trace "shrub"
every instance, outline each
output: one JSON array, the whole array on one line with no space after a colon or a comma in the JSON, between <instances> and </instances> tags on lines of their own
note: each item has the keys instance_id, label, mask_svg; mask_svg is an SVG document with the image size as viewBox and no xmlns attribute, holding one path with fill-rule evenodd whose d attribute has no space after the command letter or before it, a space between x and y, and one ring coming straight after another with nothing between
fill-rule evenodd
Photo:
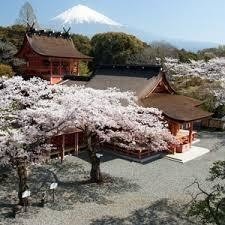
<instances>
[{"instance_id":1,"label":"shrub","mask_svg":"<svg viewBox=\"0 0 225 225\"><path fill-rule=\"evenodd\" d=\"M2 64L0 64L0 76L5 76L12 77L13 73L12 67L8 65Z\"/></svg>"},{"instance_id":2,"label":"shrub","mask_svg":"<svg viewBox=\"0 0 225 225\"><path fill-rule=\"evenodd\" d=\"M82 75L89 75L90 73L90 71L88 67L87 63L81 62L79 62L79 74Z\"/></svg>"},{"instance_id":3,"label":"shrub","mask_svg":"<svg viewBox=\"0 0 225 225\"><path fill-rule=\"evenodd\" d=\"M73 41L75 46L80 52L84 54L89 55L91 51L91 42L89 38L89 37L83 35L77 34L73 34L71 37Z\"/></svg>"},{"instance_id":4,"label":"shrub","mask_svg":"<svg viewBox=\"0 0 225 225\"><path fill-rule=\"evenodd\" d=\"M218 106L215 110L215 112L214 117L219 118L221 118L225 116L225 105L222 105Z\"/></svg>"},{"instance_id":5,"label":"shrub","mask_svg":"<svg viewBox=\"0 0 225 225\"><path fill-rule=\"evenodd\" d=\"M125 34L127 33L110 32L106 32L108 33L102 33L94 35L91 40L92 50L92 56L94 56L94 60L95 64L125 64L130 56L131 55L136 54L142 51L144 47L144 43L140 40L135 37L136 36Z\"/></svg>"}]
</instances>

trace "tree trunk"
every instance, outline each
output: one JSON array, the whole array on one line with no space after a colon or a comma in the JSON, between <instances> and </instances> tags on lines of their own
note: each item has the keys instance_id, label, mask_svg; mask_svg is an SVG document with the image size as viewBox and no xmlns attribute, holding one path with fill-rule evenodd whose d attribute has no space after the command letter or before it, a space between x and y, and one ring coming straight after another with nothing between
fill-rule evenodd
<instances>
[{"instance_id":1,"label":"tree trunk","mask_svg":"<svg viewBox=\"0 0 225 225\"><path fill-rule=\"evenodd\" d=\"M19 192L18 190L19 205L25 206L23 205L28 205L27 198L22 198L22 193L28 189L27 182L27 170L26 163L24 162L19 162L17 166L17 172L19 179Z\"/></svg>"},{"instance_id":2,"label":"tree trunk","mask_svg":"<svg viewBox=\"0 0 225 225\"><path fill-rule=\"evenodd\" d=\"M91 182L99 183L102 182L102 177L100 169L100 158L98 158L94 155L95 156L91 156L91 162L92 166L90 174L91 180Z\"/></svg>"},{"instance_id":3,"label":"tree trunk","mask_svg":"<svg viewBox=\"0 0 225 225\"><path fill-rule=\"evenodd\" d=\"M95 148L92 146L91 139L91 135L89 135L87 139L88 143L88 150L91 163L91 165L92 165L90 174L91 182L98 183L102 182L102 177L100 169L100 158L97 157L96 154Z\"/></svg>"}]
</instances>

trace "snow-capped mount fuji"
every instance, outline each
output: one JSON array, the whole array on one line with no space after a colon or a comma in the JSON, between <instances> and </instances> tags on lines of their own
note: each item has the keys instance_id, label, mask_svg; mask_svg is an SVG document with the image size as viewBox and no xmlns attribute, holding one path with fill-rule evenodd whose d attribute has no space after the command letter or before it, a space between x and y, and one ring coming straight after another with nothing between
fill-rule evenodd
<instances>
[{"instance_id":1,"label":"snow-capped mount fuji","mask_svg":"<svg viewBox=\"0 0 225 225\"><path fill-rule=\"evenodd\" d=\"M109 26L117 27L121 27L123 25L102 14L86 6L82 5L79 4L67 10L53 18L51 20L62 26L70 26L82 24L99 24Z\"/></svg>"},{"instance_id":2,"label":"snow-capped mount fuji","mask_svg":"<svg viewBox=\"0 0 225 225\"><path fill-rule=\"evenodd\" d=\"M51 29L59 30L63 30L63 27L67 28L71 28L70 31L71 33L84 34L82 35L92 36L97 33L107 32L111 31L118 32L122 31L123 25L104 15L84 5L79 4L65 11L51 19L47 27Z\"/></svg>"}]
</instances>

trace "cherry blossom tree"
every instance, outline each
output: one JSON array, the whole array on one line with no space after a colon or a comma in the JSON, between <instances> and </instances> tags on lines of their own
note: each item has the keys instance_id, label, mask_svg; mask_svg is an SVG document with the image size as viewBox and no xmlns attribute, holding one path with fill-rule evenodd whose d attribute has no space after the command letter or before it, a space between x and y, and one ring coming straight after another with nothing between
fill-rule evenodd
<instances>
[{"instance_id":1,"label":"cherry blossom tree","mask_svg":"<svg viewBox=\"0 0 225 225\"><path fill-rule=\"evenodd\" d=\"M18 194L19 200L19 204L24 204L24 199L22 199L22 193L28 188L27 183L27 167L29 163L39 160L41 161L43 157L52 147L47 142L49 133L53 127L43 127L42 124L38 124L34 117L28 110L35 106L39 100L53 99L54 91L53 87L48 85L48 83L39 79L33 79L29 81L25 81L20 77L15 77L11 79L2 78L0 81L0 103L1 107L0 112L0 165L10 165L17 168L17 171L19 179L19 189Z\"/></svg>"},{"instance_id":2,"label":"cherry blossom tree","mask_svg":"<svg viewBox=\"0 0 225 225\"><path fill-rule=\"evenodd\" d=\"M11 79L1 79L0 84L1 107L0 114L0 163L5 165L8 164L17 167L18 175L20 179L18 196L22 205L22 192L27 189L26 178L27 180L27 165L32 162L42 161L45 157L47 153L53 147L48 143L49 137L56 135L66 127L72 127L82 129L86 137L90 159L92 165L90 177L93 182L99 182L103 179L100 170L100 161L99 156L96 152L96 144L109 143L129 150L138 149L144 150L148 149L154 152L168 149L168 145L175 143L175 139L167 129L167 125L163 119L161 112L157 109L151 108L144 108L137 105L135 96L129 92L121 92L115 89L101 90L95 90L90 88L78 87L67 87L59 85L49 86L47 82L36 78L26 81L19 77L15 77Z\"/></svg>"},{"instance_id":3,"label":"cherry blossom tree","mask_svg":"<svg viewBox=\"0 0 225 225\"><path fill-rule=\"evenodd\" d=\"M203 79L216 80L220 80L224 82L225 82L225 58L216 58L210 59L207 63L203 60L196 61L192 60L191 59L191 63L179 63L178 59L168 58L166 58L165 65L168 70L174 75L179 76L198 76L202 78Z\"/></svg>"},{"instance_id":4,"label":"cherry blossom tree","mask_svg":"<svg viewBox=\"0 0 225 225\"><path fill-rule=\"evenodd\" d=\"M213 93L217 101L217 106L222 105L224 105L225 107L225 81L221 86L216 88L216 89L213 90Z\"/></svg>"},{"instance_id":5,"label":"cherry blossom tree","mask_svg":"<svg viewBox=\"0 0 225 225\"><path fill-rule=\"evenodd\" d=\"M161 112L157 109L153 108L144 108L137 105L135 96L130 92L121 92L117 89L97 90L77 86L76 88L67 87L63 87L63 93L57 97L56 101L59 105L59 109L64 109L70 120L67 121L66 126L79 128L83 131L86 137L90 159L92 166L90 177L93 182L100 182L102 178L100 170L100 161L96 152L96 144L109 143L125 149L132 150L136 149L145 150L147 149L153 152L158 151L167 150L169 144L175 143L175 140L168 130L167 125L163 119ZM51 113L51 110L45 109L47 112ZM39 108L43 111L43 106Z\"/></svg>"},{"instance_id":6,"label":"cherry blossom tree","mask_svg":"<svg viewBox=\"0 0 225 225\"><path fill-rule=\"evenodd\" d=\"M182 77L185 79L183 80L194 77L198 77L202 79L202 80L206 80L216 84L217 85L211 85L211 89L206 91L211 93L215 98L216 102L215 101L216 106L221 105L225 105L225 58L221 57L223 58L215 58L211 59L207 62L206 62L202 60L197 61L191 60L191 63L179 63L179 60L177 59L170 58L166 58L165 64L165 68L172 77L172 79L178 77Z\"/></svg>"}]
</instances>

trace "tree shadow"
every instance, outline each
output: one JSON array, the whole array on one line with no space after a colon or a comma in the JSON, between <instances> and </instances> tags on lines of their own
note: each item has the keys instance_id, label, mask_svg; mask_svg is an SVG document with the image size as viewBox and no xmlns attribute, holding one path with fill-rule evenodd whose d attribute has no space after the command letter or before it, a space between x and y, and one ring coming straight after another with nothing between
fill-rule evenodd
<instances>
[{"instance_id":1,"label":"tree shadow","mask_svg":"<svg viewBox=\"0 0 225 225\"><path fill-rule=\"evenodd\" d=\"M13 208L18 204L18 193L17 195L18 187L18 179L16 171L16 169L10 168L1 168L0 171L0 178L4 178L0 180L0 221L4 220L4 224L18 224L20 223L16 220L14 218ZM27 217L26 218L38 212L38 209L34 207L30 210L22 215L23 214L19 214L23 217ZM25 209L26 208L21 209L24 211Z\"/></svg>"},{"instance_id":2,"label":"tree shadow","mask_svg":"<svg viewBox=\"0 0 225 225\"><path fill-rule=\"evenodd\" d=\"M186 217L185 213L186 211L186 207L174 202L171 203L168 199L164 199L157 201L148 207L146 208L142 208L138 210L134 211L128 216L123 218L113 217L108 216L92 221L91 225L126 225L130 224L135 225L167 225L165 224L174 225L189 225L198 224Z\"/></svg>"},{"instance_id":3,"label":"tree shadow","mask_svg":"<svg viewBox=\"0 0 225 225\"><path fill-rule=\"evenodd\" d=\"M116 155L110 152L111 150L109 148L105 147L99 147L97 152L103 154L103 157L101 157L101 163L102 163L114 160L115 159L121 158L122 160L122 157ZM87 150L84 150L80 152L79 153L78 159L79 158L89 163L90 163L90 158L88 154Z\"/></svg>"},{"instance_id":4,"label":"tree shadow","mask_svg":"<svg viewBox=\"0 0 225 225\"><path fill-rule=\"evenodd\" d=\"M213 152L213 151L217 151L221 150L221 148L225 146L225 131L217 131L207 130L203 130L198 133L198 137L201 138L199 139L204 141L202 143L200 140L199 144L195 144L201 146L208 148ZM215 142L211 142L212 138L213 139L217 140Z\"/></svg>"},{"instance_id":5,"label":"tree shadow","mask_svg":"<svg viewBox=\"0 0 225 225\"><path fill-rule=\"evenodd\" d=\"M16 176L15 175L15 171L11 168L2 168L1 166L0 171L0 220L1 222L4 218L4 224L12 218L13 218L12 208L13 208L18 201L17 198L17 191L16 193L17 186L15 181L17 180Z\"/></svg>"},{"instance_id":6,"label":"tree shadow","mask_svg":"<svg viewBox=\"0 0 225 225\"><path fill-rule=\"evenodd\" d=\"M56 210L60 210L71 209L75 203L79 202L84 203L90 202L94 202L98 204L107 204L112 202L109 199L110 195L115 194L119 194L127 191L131 192L139 189L138 185L130 181L123 178L117 177L112 177L107 174L103 174L104 180L102 184L91 183L89 180L89 172L81 164L74 162L70 162L66 161L62 164L59 162L51 163L51 165L43 167L38 167L32 170L31 190L37 197L40 202L40 194L45 192L47 197L46 201L48 202L46 206ZM49 190L50 184L54 182L58 183L58 187L55 191L55 201L53 204L53 195L52 190Z\"/></svg>"},{"instance_id":7,"label":"tree shadow","mask_svg":"<svg viewBox=\"0 0 225 225\"><path fill-rule=\"evenodd\" d=\"M132 155L128 155L120 153L115 152L113 149L106 146L102 146L100 149L99 147L97 152L102 154L104 156L102 157L101 158L101 164L103 164L106 162L112 161L116 159L119 159L124 160L128 162L135 162L139 163L144 165L155 161L159 159L164 157L166 154L167 153L160 152L160 154L158 153L152 154L152 156L155 155L155 156L158 155L158 157L153 157L143 162L140 161L138 162L138 158L137 158ZM84 151L79 152L79 154L78 158L87 162L90 163L88 152L84 150Z\"/></svg>"},{"instance_id":8,"label":"tree shadow","mask_svg":"<svg viewBox=\"0 0 225 225\"><path fill-rule=\"evenodd\" d=\"M18 216L23 217L28 217L39 212L43 193L45 193L45 207L51 208L53 210L64 211L62 210L72 209L77 202L83 203L94 202L98 204L107 204L111 203L110 196L127 192L137 191L140 187L136 184L131 182L130 180L118 177L112 177L104 173L104 182L101 184L90 183L89 178L89 171L83 165L72 160L69 161L65 160L62 165L58 160L52 160L49 164L38 166L32 166L30 175L28 181L28 185L31 192L30 205L27 212ZM12 209L18 202L17 196L18 184L18 179L15 171L11 170L7 177L5 182L0 183L0 221L13 218ZM59 184L55 192L55 200L53 203L53 193L50 189L50 184L55 182Z\"/></svg>"},{"instance_id":9,"label":"tree shadow","mask_svg":"<svg viewBox=\"0 0 225 225\"><path fill-rule=\"evenodd\" d=\"M211 136L218 138L216 139L220 139L224 140L225 138L225 131L211 130L200 130L202 131L198 132L199 137L202 139L209 139L213 137Z\"/></svg>"}]
</instances>

